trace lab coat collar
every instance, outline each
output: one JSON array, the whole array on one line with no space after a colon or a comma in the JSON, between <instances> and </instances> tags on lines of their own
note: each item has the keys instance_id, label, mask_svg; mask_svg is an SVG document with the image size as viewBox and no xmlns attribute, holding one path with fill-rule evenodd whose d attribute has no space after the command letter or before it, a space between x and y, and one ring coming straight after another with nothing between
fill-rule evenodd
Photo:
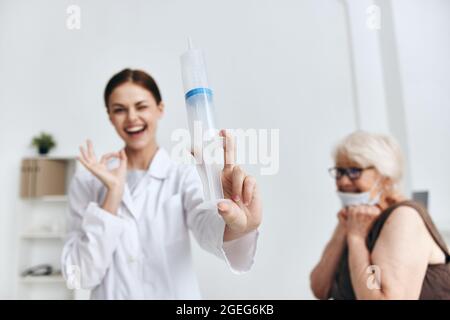
<instances>
[{"instance_id":1,"label":"lab coat collar","mask_svg":"<svg viewBox=\"0 0 450 320\"><path fill-rule=\"evenodd\" d=\"M148 174L155 178L160 179L164 179L167 177L170 166L172 163L172 161L166 150L160 147L159 147L154 156L151 162L148 170Z\"/></svg>"},{"instance_id":2,"label":"lab coat collar","mask_svg":"<svg viewBox=\"0 0 450 320\"><path fill-rule=\"evenodd\" d=\"M125 186L123 201L124 204L135 218L138 219L140 215L140 212L136 210L134 203L134 199L139 196L148 185L148 177L155 178L159 180L163 180L167 177L172 161L166 150L162 148L158 148L151 162L148 170L146 176L137 185L135 190L132 195L127 183Z\"/></svg>"}]
</instances>

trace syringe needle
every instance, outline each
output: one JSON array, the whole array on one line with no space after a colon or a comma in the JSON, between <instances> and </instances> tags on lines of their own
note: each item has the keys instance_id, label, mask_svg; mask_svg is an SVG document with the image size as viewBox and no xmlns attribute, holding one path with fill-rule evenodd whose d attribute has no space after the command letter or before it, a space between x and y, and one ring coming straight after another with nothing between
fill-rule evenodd
<instances>
[{"instance_id":1,"label":"syringe needle","mask_svg":"<svg viewBox=\"0 0 450 320\"><path fill-rule=\"evenodd\" d=\"M189 50L194 48L193 42L191 37L188 37L188 48Z\"/></svg>"}]
</instances>

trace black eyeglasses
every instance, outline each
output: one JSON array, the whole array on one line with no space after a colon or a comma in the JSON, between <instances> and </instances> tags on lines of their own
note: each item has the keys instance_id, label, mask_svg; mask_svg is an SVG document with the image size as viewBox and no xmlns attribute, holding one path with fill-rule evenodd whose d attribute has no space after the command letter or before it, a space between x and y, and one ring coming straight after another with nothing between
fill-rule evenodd
<instances>
[{"instance_id":1,"label":"black eyeglasses","mask_svg":"<svg viewBox=\"0 0 450 320\"><path fill-rule=\"evenodd\" d=\"M366 168L351 167L347 168L339 167L333 167L328 170L330 174L334 179L338 180L344 176L345 175L351 180L355 180L359 179L363 171L365 170L374 168L375 167L371 166Z\"/></svg>"}]
</instances>

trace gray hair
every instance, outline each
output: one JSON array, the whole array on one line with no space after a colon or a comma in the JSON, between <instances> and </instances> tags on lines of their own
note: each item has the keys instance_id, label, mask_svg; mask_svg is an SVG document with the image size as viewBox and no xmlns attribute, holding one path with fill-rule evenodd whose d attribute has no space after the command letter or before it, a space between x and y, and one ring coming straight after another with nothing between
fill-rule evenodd
<instances>
[{"instance_id":1,"label":"gray hair","mask_svg":"<svg viewBox=\"0 0 450 320\"><path fill-rule=\"evenodd\" d=\"M396 140L392 137L387 135L370 133L363 131L356 131L346 136L343 140L338 143L333 152L334 161L336 162L340 156L344 156L362 167L374 166L382 176L390 178L394 184L398 185L402 179L404 163L403 155L400 147Z\"/></svg>"}]
</instances>

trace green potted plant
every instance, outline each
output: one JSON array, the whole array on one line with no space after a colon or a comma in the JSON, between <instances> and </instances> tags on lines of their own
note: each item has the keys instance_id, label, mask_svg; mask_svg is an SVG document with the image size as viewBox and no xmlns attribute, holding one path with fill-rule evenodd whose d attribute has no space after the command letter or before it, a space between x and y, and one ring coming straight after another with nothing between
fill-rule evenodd
<instances>
[{"instance_id":1,"label":"green potted plant","mask_svg":"<svg viewBox=\"0 0 450 320\"><path fill-rule=\"evenodd\" d=\"M56 143L51 135L47 133L43 132L40 135L33 137L32 142L32 146L36 147L40 155L46 155L52 148L56 146Z\"/></svg>"}]
</instances>

